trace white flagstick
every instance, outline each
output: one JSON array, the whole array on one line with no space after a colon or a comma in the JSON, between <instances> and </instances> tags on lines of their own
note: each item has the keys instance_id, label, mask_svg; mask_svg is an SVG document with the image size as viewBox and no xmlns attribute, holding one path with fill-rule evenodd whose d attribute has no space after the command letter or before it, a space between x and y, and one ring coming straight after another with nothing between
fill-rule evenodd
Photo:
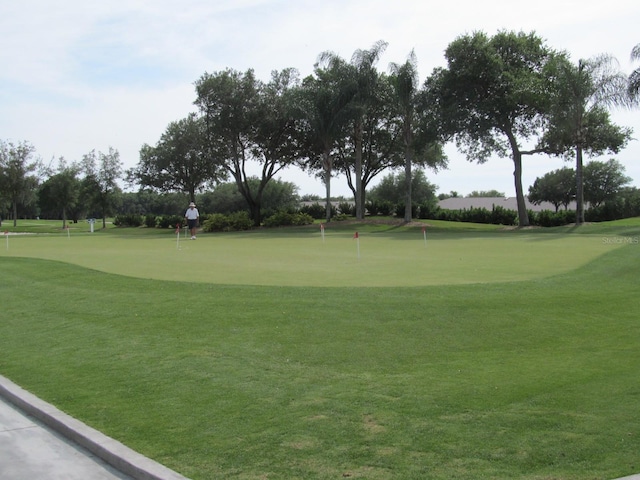
<instances>
[{"instance_id":1,"label":"white flagstick","mask_svg":"<svg viewBox=\"0 0 640 480\"><path fill-rule=\"evenodd\" d=\"M426 228L425 226L424 226L423 225L422 230L424 238L424 242L426 248L427 245Z\"/></svg>"},{"instance_id":2,"label":"white flagstick","mask_svg":"<svg viewBox=\"0 0 640 480\"><path fill-rule=\"evenodd\" d=\"M324 244L325 241L325 231L324 224L321 223L320 225L322 240Z\"/></svg>"},{"instance_id":3,"label":"white flagstick","mask_svg":"<svg viewBox=\"0 0 640 480\"><path fill-rule=\"evenodd\" d=\"M9 232L7 231L4 232L6 239L6 249L9 250Z\"/></svg>"},{"instance_id":4,"label":"white flagstick","mask_svg":"<svg viewBox=\"0 0 640 480\"><path fill-rule=\"evenodd\" d=\"M179 250L180 234L180 228L179 224L177 225L176 234L177 240L176 249Z\"/></svg>"}]
</instances>

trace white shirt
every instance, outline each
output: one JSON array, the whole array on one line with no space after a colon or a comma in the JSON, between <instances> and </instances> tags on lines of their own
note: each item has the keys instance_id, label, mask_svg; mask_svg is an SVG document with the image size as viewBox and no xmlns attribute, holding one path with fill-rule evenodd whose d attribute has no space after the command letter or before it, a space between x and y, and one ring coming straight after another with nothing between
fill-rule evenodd
<instances>
[{"instance_id":1,"label":"white shirt","mask_svg":"<svg viewBox=\"0 0 640 480\"><path fill-rule=\"evenodd\" d=\"M194 220L199 218L199 213L197 209L198 208L192 207L194 208L189 207L191 208L188 208L185 214L185 217L189 220Z\"/></svg>"}]
</instances>

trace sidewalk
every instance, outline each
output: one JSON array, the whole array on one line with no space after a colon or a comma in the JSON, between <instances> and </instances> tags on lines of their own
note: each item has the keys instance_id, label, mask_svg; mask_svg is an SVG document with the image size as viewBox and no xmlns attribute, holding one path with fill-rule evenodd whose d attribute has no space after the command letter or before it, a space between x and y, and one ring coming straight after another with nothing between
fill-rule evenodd
<instances>
[{"instance_id":1,"label":"sidewalk","mask_svg":"<svg viewBox=\"0 0 640 480\"><path fill-rule=\"evenodd\" d=\"M23 480L115 480L143 479L148 480L188 480L183 476L140 454L69 416L31 394L0 375L0 479Z\"/></svg>"}]
</instances>

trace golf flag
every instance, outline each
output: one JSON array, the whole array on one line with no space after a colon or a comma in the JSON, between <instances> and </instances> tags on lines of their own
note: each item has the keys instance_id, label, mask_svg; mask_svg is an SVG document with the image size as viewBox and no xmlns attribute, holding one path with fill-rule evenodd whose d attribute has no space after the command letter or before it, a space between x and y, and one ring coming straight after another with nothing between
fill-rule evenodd
<instances>
[{"instance_id":1,"label":"golf flag","mask_svg":"<svg viewBox=\"0 0 640 480\"><path fill-rule=\"evenodd\" d=\"M321 223L320 225L322 240L324 244L325 237L324 234L325 233L325 229L324 224Z\"/></svg>"},{"instance_id":2,"label":"golf flag","mask_svg":"<svg viewBox=\"0 0 640 480\"><path fill-rule=\"evenodd\" d=\"M426 230L426 226L423 226L422 229L422 233L423 233L425 248L427 243Z\"/></svg>"},{"instance_id":3,"label":"golf flag","mask_svg":"<svg viewBox=\"0 0 640 480\"><path fill-rule=\"evenodd\" d=\"M176 249L180 250L179 249L180 231L180 223L176 224Z\"/></svg>"},{"instance_id":4,"label":"golf flag","mask_svg":"<svg viewBox=\"0 0 640 480\"><path fill-rule=\"evenodd\" d=\"M357 247L357 258L360 259L360 255L359 240L359 235L357 231L356 231L353 237L353 239L356 239Z\"/></svg>"}]
</instances>

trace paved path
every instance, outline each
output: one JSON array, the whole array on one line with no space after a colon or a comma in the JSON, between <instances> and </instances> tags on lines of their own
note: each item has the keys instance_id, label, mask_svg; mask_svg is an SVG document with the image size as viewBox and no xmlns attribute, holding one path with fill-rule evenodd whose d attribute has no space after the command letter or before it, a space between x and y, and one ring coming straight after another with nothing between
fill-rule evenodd
<instances>
[{"instance_id":1,"label":"paved path","mask_svg":"<svg viewBox=\"0 0 640 480\"><path fill-rule=\"evenodd\" d=\"M89 427L29 393L4 377L0 375L0 479L15 480L128 480L133 479L156 480L187 480L185 477L134 451L117 441Z\"/></svg>"},{"instance_id":2,"label":"paved path","mask_svg":"<svg viewBox=\"0 0 640 480\"><path fill-rule=\"evenodd\" d=\"M91 479L101 480L128 479L132 478L117 471L87 451L75 445L0 398L0 479L23 480L48 479L82 480Z\"/></svg>"}]
</instances>

